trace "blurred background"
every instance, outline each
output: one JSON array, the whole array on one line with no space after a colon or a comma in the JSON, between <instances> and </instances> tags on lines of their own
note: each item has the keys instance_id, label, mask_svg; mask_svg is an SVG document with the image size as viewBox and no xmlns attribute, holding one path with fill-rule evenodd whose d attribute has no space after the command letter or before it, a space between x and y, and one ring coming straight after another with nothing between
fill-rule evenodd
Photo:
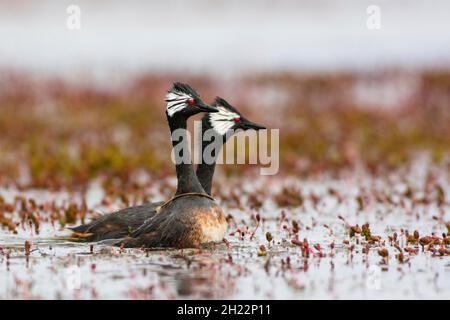
<instances>
[{"instance_id":1,"label":"blurred background","mask_svg":"<svg viewBox=\"0 0 450 320\"><path fill-rule=\"evenodd\" d=\"M19 187L79 188L98 176L124 187L132 186L141 172L157 177L173 174L163 102L165 92L174 81L187 81L200 92L205 101L212 101L216 95L225 98L252 120L280 130L280 176L312 176L324 173L337 175L360 168L375 175L403 166L424 155L436 164L449 166L450 130L450 1L373 1L358 0L270 1L204 0L182 1L91 1L72 0L0 1L0 184L13 184ZM257 174L254 166L223 166L218 175ZM71 30L67 25L69 5L80 7L80 29ZM380 8L380 29L368 29L367 21L371 15L366 10L371 4Z\"/></svg>"}]
</instances>

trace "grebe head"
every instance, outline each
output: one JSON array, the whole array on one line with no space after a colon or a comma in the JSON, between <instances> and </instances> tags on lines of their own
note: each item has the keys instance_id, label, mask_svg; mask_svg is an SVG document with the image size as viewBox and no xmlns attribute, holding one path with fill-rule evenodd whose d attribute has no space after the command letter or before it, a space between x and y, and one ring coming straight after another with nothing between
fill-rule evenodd
<instances>
[{"instance_id":1,"label":"grebe head","mask_svg":"<svg viewBox=\"0 0 450 320\"><path fill-rule=\"evenodd\" d=\"M203 102L200 97L198 93L191 87L189 85L177 82L173 84L173 86L168 92L165 100L167 103L166 112L168 116L172 118L176 115L180 115L187 118L198 113L203 112L217 112L218 110L214 107L208 105Z\"/></svg>"},{"instance_id":2,"label":"grebe head","mask_svg":"<svg viewBox=\"0 0 450 320\"><path fill-rule=\"evenodd\" d=\"M228 131L240 129L245 130L253 129L256 130L265 129L265 127L261 125L254 123L250 121L246 118L236 109L228 103L224 98L216 97L213 106L217 108L218 112L205 115L205 119L207 119L214 130L219 134L225 136Z\"/></svg>"}]
</instances>

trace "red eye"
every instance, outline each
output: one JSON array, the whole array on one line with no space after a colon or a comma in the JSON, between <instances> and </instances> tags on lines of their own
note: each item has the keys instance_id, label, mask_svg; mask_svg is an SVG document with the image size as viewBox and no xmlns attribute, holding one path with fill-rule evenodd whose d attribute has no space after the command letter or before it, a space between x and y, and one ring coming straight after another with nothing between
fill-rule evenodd
<instances>
[{"instance_id":1,"label":"red eye","mask_svg":"<svg viewBox=\"0 0 450 320\"><path fill-rule=\"evenodd\" d=\"M234 117L234 121L237 123L240 123L241 121L240 117L236 117L235 119Z\"/></svg>"},{"instance_id":2,"label":"red eye","mask_svg":"<svg viewBox=\"0 0 450 320\"><path fill-rule=\"evenodd\" d=\"M190 98L187 100L187 104L190 106L194 106L196 103L195 99L194 98Z\"/></svg>"}]
</instances>

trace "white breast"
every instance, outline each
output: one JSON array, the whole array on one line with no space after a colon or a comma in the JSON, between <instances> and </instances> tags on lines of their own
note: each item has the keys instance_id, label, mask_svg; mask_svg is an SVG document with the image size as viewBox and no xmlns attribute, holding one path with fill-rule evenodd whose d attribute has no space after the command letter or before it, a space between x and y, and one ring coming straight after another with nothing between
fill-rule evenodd
<instances>
[{"instance_id":1,"label":"white breast","mask_svg":"<svg viewBox=\"0 0 450 320\"><path fill-rule=\"evenodd\" d=\"M225 223L219 223L215 225L203 226L202 229L203 236L202 243L215 242L220 242L224 239L227 227L226 221Z\"/></svg>"}]
</instances>

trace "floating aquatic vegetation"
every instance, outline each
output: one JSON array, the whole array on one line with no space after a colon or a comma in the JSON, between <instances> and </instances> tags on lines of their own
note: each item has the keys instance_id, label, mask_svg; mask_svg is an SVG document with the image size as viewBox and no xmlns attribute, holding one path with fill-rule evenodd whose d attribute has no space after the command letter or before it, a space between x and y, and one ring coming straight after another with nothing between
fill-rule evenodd
<instances>
[{"instance_id":1,"label":"floating aquatic vegetation","mask_svg":"<svg viewBox=\"0 0 450 320\"><path fill-rule=\"evenodd\" d=\"M300 190L294 187L291 187L285 186L279 193L274 195L273 198L279 207L298 207L303 205L304 201L304 199L302 195Z\"/></svg>"},{"instance_id":2,"label":"floating aquatic vegetation","mask_svg":"<svg viewBox=\"0 0 450 320\"><path fill-rule=\"evenodd\" d=\"M68 243L65 227L98 218L101 214L144 202L168 199L174 191L173 168L166 156L169 152L160 93L170 79L157 76L139 80L125 89L107 93L91 88L81 88L64 85L51 94L53 84L39 84L40 94L49 96L49 103L37 102L35 93L17 92L16 96L2 95L0 121L2 131L0 169L0 268L10 271L0 273L0 282L7 284L0 298L50 297L95 299L100 298L234 298L254 296L260 298L410 297L415 298L449 297L450 288L444 280L437 284L429 280L432 272L444 277L450 249L449 187L448 180L449 128L444 101L448 101L448 88L441 83L449 76L423 75L415 99L394 112L357 105L342 95L351 84L353 76L316 77L273 74L244 80L238 86L235 103L251 118L273 128L284 128L280 138L280 173L273 177L261 177L252 166L219 166L213 193L227 213L228 235L222 244L198 250L149 250L112 247L107 243L90 244ZM270 112L257 112L241 93L251 88L252 92L273 84L287 95L276 118ZM384 281L381 290L369 291L361 279L375 263L392 278L403 281ZM66 271L71 265L80 268L83 283L75 295L64 287ZM195 79L205 96L215 96L217 88L207 80ZM26 272L35 280L28 282L21 267L29 257L30 267ZM342 275L353 281L339 281ZM417 295L416 285L420 286L421 297ZM58 107L50 111L52 103Z\"/></svg>"},{"instance_id":3,"label":"floating aquatic vegetation","mask_svg":"<svg viewBox=\"0 0 450 320\"><path fill-rule=\"evenodd\" d=\"M265 246L263 245L262 244L259 248L258 252L258 256L260 257L262 256L266 256L267 254L267 250Z\"/></svg>"},{"instance_id":4,"label":"floating aquatic vegetation","mask_svg":"<svg viewBox=\"0 0 450 320\"><path fill-rule=\"evenodd\" d=\"M266 240L268 241L269 245L271 245L269 244L273 241L273 237L271 233L270 232L266 232L265 237L266 235Z\"/></svg>"}]
</instances>

